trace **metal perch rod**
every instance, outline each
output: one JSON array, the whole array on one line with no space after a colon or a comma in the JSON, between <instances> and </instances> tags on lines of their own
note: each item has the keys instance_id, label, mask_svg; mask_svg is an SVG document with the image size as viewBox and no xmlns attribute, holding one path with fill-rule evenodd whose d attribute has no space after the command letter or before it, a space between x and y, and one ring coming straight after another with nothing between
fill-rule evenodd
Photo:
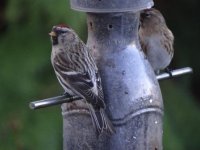
<instances>
[{"instance_id":1,"label":"metal perch rod","mask_svg":"<svg viewBox=\"0 0 200 150\"><path fill-rule=\"evenodd\" d=\"M51 106L60 104L70 102L77 100L79 100L83 99L77 96L68 97L65 95L60 95L62 96L58 96L45 99L32 102L30 102L29 107L34 110L35 109L43 108Z\"/></svg>"},{"instance_id":2,"label":"metal perch rod","mask_svg":"<svg viewBox=\"0 0 200 150\"><path fill-rule=\"evenodd\" d=\"M174 70L171 71L172 77L176 77L186 74L192 73L193 72L192 68L188 67L183 68ZM157 80L162 80L166 79L171 78L169 73L162 73L156 76Z\"/></svg>"},{"instance_id":3,"label":"metal perch rod","mask_svg":"<svg viewBox=\"0 0 200 150\"><path fill-rule=\"evenodd\" d=\"M58 96L50 98L45 99L32 102L30 102L29 107L34 110L35 109L43 108L51 106L60 104L70 102L77 100L79 100L83 99L77 96L68 97L65 95L60 95L62 96ZM193 72L192 68L188 67L183 68L174 70L171 71L172 77L175 77L180 76L186 74L192 73ZM156 76L157 80L162 80L166 79L171 78L169 73L164 73L160 74Z\"/></svg>"}]
</instances>

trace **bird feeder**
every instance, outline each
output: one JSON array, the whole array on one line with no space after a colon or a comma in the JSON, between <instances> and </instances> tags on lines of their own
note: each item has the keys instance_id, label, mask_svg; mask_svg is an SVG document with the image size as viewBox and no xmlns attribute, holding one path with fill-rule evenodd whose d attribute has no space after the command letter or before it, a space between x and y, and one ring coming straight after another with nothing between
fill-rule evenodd
<instances>
[{"instance_id":1,"label":"bird feeder","mask_svg":"<svg viewBox=\"0 0 200 150\"><path fill-rule=\"evenodd\" d=\"M106 106L106 112L115 127L116 133L110 136L105 134L103 134L98 137L96 135L89 112L83 101L79 101L80 97L75 96L69 98L64 95L29 103L32 109L41 108L62 103L63 127L63 149L66 150L147 150L162 150L162 135L163 131L162 127L163 109L163 102L158 80L165 79L173 76L177 76L192 72L191 68L185 68L172 71L171 75L166 73L156 76L148 61L141 50L141 47L138 38L139 12L144 9L150 8L154 5L152 0L70 0L71 8L75 10L87 13L87 18L88 34L87 45L91 50L94 56L101 75L102 83ZM74 101L72 103L65 103Z\"/></svg>"},{"instance_id":2,"label":"bird feeder","mask_svg":"<svg viewBox=\"0 0 200 150\"><path fill-rule=\"evenodd\" d=\"M115 128L116 133L110 136L102 135L100 137L96 137L89 114L85 115L85 112L80 109L74 110L73 111L67 110L67 104L63 104L64 138L64 150L71 149L83 149L106 150L143 150L147 149L154 150L162 150L162 127L163 103L159 85L155 75L149 63L142 52L138 39L139 11L145 9L152 7L154 1L150 0L70 0L72 9L85 12L87 13L88 38L87 45L92 51L94 55L101 75L104 94L105 95L106 111ZM79 107L77 103L77 108Z\"/></svg>"}]
</instances>

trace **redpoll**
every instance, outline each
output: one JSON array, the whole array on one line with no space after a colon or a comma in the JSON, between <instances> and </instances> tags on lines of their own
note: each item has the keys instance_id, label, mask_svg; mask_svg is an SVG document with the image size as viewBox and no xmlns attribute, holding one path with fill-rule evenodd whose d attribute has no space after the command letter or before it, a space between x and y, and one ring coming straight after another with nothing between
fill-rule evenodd
<instances>
[{"instance_id":1,"label":"redpoll","mask_svg":"<svg viewBox=\"0 0 200 150\"><path fill-rule=\"evenodd\" d=\"M164 18L162 14L157 10L153 8L149 9L148 9L141 11L140 18L139 38L142 49L146 55L147 58L155 72L159 72L159 70L165 69L170 63L173 57L174 53L173 45L174 39L173 33L171 32L167 26Z\"/></svg>"},{"instance_id":2,"label":"redpoll","mask_svg":"<svg viewBox=\"0 0 200 150\"><path fill-rule=\"evenodd\" d=\"M92 119L93 125L95 126L98 136L103 130L110 134L114 133L114 129L111 122L107 117L104 110L105 108L104 98L101 84L101 80L98 71L97 67L93 58L90 51L73 30L65 25L59 25L53 27L51 33L50 33L52 41L52 49L51 60L54 70L59 81L65 92L71 95L76 95L82 97L88 105L89 111Z\"/></svg>"}]
</instances>

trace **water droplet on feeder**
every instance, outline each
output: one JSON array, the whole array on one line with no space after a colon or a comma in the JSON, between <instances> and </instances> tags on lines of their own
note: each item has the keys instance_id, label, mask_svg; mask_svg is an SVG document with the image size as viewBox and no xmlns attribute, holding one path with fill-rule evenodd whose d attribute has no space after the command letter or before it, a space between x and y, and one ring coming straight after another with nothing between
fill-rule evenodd
<instances>
[{"instance_id":1,"label":"water droplet on feeder","mask_svg":"<svg viewBox=\"0 0 200 150\"><path fill-rule=\"evenodd\" d=\"M134 137L133 135L133 139L136 139L135 135Z\"/></svg>"}]
</instances>

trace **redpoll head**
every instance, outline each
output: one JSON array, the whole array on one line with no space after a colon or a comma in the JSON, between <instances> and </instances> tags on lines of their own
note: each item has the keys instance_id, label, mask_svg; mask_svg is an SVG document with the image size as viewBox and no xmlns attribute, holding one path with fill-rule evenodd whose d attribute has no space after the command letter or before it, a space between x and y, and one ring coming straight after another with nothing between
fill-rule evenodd
<instances>
[{"instance_id":1,"label":"redpoll head","mask_svg":"<svg viewBox=\"0 0 200 150\"><path fill-rule=\"evenodd\" d=\"M64 24L60 24L60 25L53 26L52 31L48 34L51 36L52 42L53 45L64 44L66 42L73 42L75 40L76 34L70 27Z\"/></svg>"}]
</instances>

